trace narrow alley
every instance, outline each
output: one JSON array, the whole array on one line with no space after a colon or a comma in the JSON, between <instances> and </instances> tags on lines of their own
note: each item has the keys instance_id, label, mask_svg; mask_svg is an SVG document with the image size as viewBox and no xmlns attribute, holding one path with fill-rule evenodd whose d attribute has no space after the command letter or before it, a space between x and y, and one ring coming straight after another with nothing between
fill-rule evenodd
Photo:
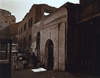
<instances>
[{"instance_id":1,"label":"narrow alley","mask_svg":"<svg viewBox=\"0 0 100 78\"><path fill-rule=\"evenodd\" d=\"M98 77L97 77L86 74L72 73L70 73L62 71L52 71L54 70L49 71L39 72L34 72L31 70L32 68L31 64L30 67L26 69L23 69L22 65L20 62L20 66L18 70L16 70L12 69L12 78L100 78Z\"/></svg>"}]
</instances>

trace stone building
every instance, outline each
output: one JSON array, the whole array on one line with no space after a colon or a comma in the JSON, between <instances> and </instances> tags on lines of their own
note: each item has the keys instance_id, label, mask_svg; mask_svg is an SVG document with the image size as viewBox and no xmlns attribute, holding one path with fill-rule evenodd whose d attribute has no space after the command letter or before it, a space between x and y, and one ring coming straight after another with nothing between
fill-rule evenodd
<instances>
[{"instance_id":1,"label":"stone building","mask_svg":"<svg viewBox=\"0 0 100 78\"><path fill-rule=\"evenodd\" d=\"M75 18L77 18L76 14L78 6L77 4L67 3L63 5L54 12L51 14L45 17L45 18L33 25L32 30L32 38L33 46L32 44L33 48L32 46L33 52L36 47L37 51L38 58L40 59L40 60L48 70L61 70L65 71L66 70L70 70L69 68L75 69L74 68L74 67L72 68L71 64L72 65L77 66L75 65L76 63L74 59L77 57L75 56L74 55L76 54L73 54L73 60L70 59L72 59L72 55L69 54L73 53L75 52L73 52L76 48L76 46L72 44L75 44L76 42L74 38L75 34L73 30L75 29L77 19ZM74 39L71 39L72 38ZM35 45L35 48L34 47Z\"/></svg>"},{"instance_id":2,"label":"stone building","mask_svg":"<svg viewBox=\"0 0 100 78\"><path fill-rule=\"evenodd\" d=\"M61 7L51 14L47 16L43 19L37 23L33 25L32 30L32 36L33 42L34 44L36 43L37 54L41 61L45 66L48 70L65 70L65 27L67 24L67 11L65 7ZM36 45L32 45L34 46Z\"/></svg>"},{"instance_id":3,"label":"stone building","mask_svg":"<svg viewBox=\"0 0 100 78\"><path fill-rule=\"evenodd\" d=\"M27 24L30 18L29 17L31 16L28 16L31 12L28 13L22 21L20 26L19 29L19 42L21 43L20 45L24 50L24 46L27 47L25 46L32 48L33 51L33 53L36 48L37 50L37 54L38 58L42 63L48 70L58 70L77 71L77 72L81 71L93 73L100 73L100 60L99 62L100 56L100 52L99 54L100 48L100 26L99 28L100 22L99 24L100 16L100 9L99 11L100 5L100 1L98 0L80 0L80 4L78 4L66 3L59 8L53 11L53 12L46 16L42 15L45 11L45 10L48 12L46 8L44 11L42 7L35 10L40 10L31 15L33 15L34 22L31 24L32 26L30 29L28 28L29 24ZM36 17L34 17L35 13L39 15ZM36 7L36 5L32 6L35 7ZM30 40L30 36L31 34L31 38ZM40 6L42 5L37 5Z\"/></svg>"},{"instance_id":4,"label":"stone building","mask_svg":"<svg viewBox=\"0 0 100 78\"><path fill-rule=\"evenodd\" d=\"M21 22L19 27L18 28L19 37L18 35L19 45L20 46L19 51L23 52L27 50L25 49L29 49L31 45L32 41L32 28L33 24L37 23L39 21L45 17L45 14L43 13L52 13L55 9L56 11L56 8L48 6L49 5L44 4L36 5L37 4L33 5L29 12L27 13Z\"/></svg>"},{"instance_id":5,"label":"stone building","mask_svg":"<svg viewBox=\"0 0 100 78\"><path fill-rule=\"evenodd\" d=\"M9 25L14 24L16 21L16 19L14 15L10 15L12 14L10 12L6 10L0 9L0 30L1 30L8 26Z\"/></svg>"},{"instance_id":6,"label":"stone building","mask_svg":"<svg viewBox=\"0 0 100 78\"><path fill-rule=\"evenodd\" d=\"M19 27L18 28L18 32L19 50L20 52L24 52L30 49L31 48L34 53L35 48L36 50L37 48L37 54L38 58L48 70L65 70L67 62L66 63L67 57L67 39L68 25L74 25L75 21L73 18L75 18L74 12L75 13L76 13L76 9L75 4L67 3L66 4L57 9L53 7L48 6L43 4L37 5L36 4L32 6L31 10L29 11L21 22ZM49 15L44 15L44 13L49 13ZM71 14L72 13L74 14Z\"/></svg>"},{"instance_id":7,"label":"stone building","mask_svg":"<svg viewBox=\"0 0 100 78\"><path fill-rule=\"evenodd\" d=\"M40 59L47 69L61 70L74 71L78 71L76 72L82 71L92 73L98 73L100 72L99 53L99 41L99 34L99 13L100 13L99 9L100 1L98 0L97 1L91 0L93 1L88 0L88 2L85 0L80 0L80 4L76 4L68 3L65 4L59 8L53 13L49 15L41 21L40 21L34 25L33 26L32 34L33 43L35 38L36 40L36 47L38 51L37 51L40 58ZM38 28L37 29L37 30L34 29Z\"/></svg>"}]
</instances>

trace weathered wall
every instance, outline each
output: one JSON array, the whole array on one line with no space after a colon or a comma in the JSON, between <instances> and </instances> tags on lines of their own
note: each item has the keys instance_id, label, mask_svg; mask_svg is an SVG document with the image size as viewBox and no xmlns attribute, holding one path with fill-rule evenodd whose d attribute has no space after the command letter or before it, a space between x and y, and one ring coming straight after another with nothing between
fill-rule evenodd
<instances>
[{"instance_id":1,"label":"weathered wall","mask_svg":"<svg viewBox=\"0 0 100 78\"><path fill-rule=\"evenodd\" d=\"M32 23L36 22L35 21L35 7L33 6L29 12L30 13L27 13L21 22L19 27L18 28L18 35L19 35L18 39L20 48L22 49L24 46L27 47L29 46L29 37L32 33L32 25L29 26L29 21L32 17ZM26 30L24 30L24 29L26 23ZM26 39L25 43L23 43L24 39ZM27 45L26 46L26 44L27 44Z\"/></svg>"},{"instance_id":2,"label":"weathered wall","mask_svg":"<svg viewBox=\"0 0 100 78\"><path fill-rule=\"evenodd\" d=\"M45 52L46 46L45 48L47 40L50 39L51 39L54 45L54 52L53 50L54 54L53 52L54 57L53 55L54 59L54 65L53 69L56 70L65 70L65 25L67 25L67 20L68 16L67 15L67 11L65 7L63 6L62 6L53 13L50 14L50 15L43 17L43 19L42 20L37 22L35 19L38 16L36 16L37 14L35 16L35 13L38 12L39 8L36 12L36 10L37 9L30 10L30 11L24 18L20 24L19 29L18 27L19 37L19 43L23 44L21 45L25 44L23 42L24 38L26 38L26 44L28 45L29 42L28 39L30 33L32 37L32 43L31 48L34 48L35 45L35 48L37 44L36 43L36 41L37 33L40 32L40 56L42 63L46 65L47 61L48 61L45 55L46 55L46 50ZM33 17L33 23L32 27L28 27L28 22L31 17ZM24 25L26 22L26 29L24 32ZM38 6L33 6L36 7ZM33 15L31 14L34 13ZM21 32L22 29L22 34ZM33 44L34 42L35 44ZM45 12L45 9L44 10Z\"/></svg>"},{"instance_id":3,"label":"weathered wall","mask_svg":"<svg viewBox=\"0 0 100 78\"><path fill-rule=\"evenodd\" d=\"M43 26L40 32L41 34L40 49L40 53L41 53L40 55L43 63L45 64L47 60L47 58L45 57L48 57L44 55L46 55L45 50L47 48L45 48L47 40L50 39L51 39L54 45L54 54L53 52L54 58L54 68L52 69L57 70L65 70L65 25L67 24L65 24L67 20L67 11L64 7L60 7L62 8L59 8L56 12L49 16L45 19L43 21Z\"/></svg>"},{"instance_id":4,"label":"weathered wall","mask_svg":"<svg viewBox=\"0 0 100 78\"><path fill-rule=\"evenodd\" d=\"M57 25L54 25L54 26L44 29L41 31L41 46L40 44L41 48L40 51L42 56L40 57L42 58L45 65L46 65L45 61L46 63L47 59L46 57L48 57L44 55L46 55L45 50L47 48L45 48L47 40L50 39L53 41L54 47L54 55L53 53L54 57L54 63L55 69L58 69L58 30Z\"/></svg>"},{"instance_id":5,"label":"weathered wall","mask_svg":"<svg viewBox=\"0 0 100 78\"><path fill-rule=\"evenodd\" d=\"M28 49L31 45L32 41L36 40L35 39L34 37L33 39L32 29L33 26L33 33L35 33L35 31L38 32L36 30L41 28L42 27L38 28L37 27L38 22L42 19L43 16L44 18L44 12L46 7L52 7L44 4L40 4L38 5L39 4L34 4L29 11L25 16L21 22L19 27L18 28L19 37L18 38L19 42L19 46L20 46L22 50L25 45ZM32 38L32 40L29 40L29 36L31 36ZM25 26L26 23L26 30L24 30ZM56 9L55 7L54 11ZM25 39L25 43L24 41ZM35 27L37 28L34 28Z\"/></svg>"}]
</instances>

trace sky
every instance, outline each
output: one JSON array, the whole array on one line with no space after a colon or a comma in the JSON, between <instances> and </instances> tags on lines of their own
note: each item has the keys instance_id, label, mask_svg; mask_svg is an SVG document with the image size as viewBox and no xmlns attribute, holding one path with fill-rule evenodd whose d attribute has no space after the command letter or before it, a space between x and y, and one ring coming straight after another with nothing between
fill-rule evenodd
<instances>
[{"instance_id":1,"label":"sky","mask_svg":"<svg viewBox=\"0 0 100 78\"><path fill-rule=\"evenodd\" d=\"M27 13L28 13L31 8L32 5L37 4L47 4L51 6L59 8L61 6L67 2L76 3L76 4L79 3L79 0L0 0L0 9L4 9L11 12L11 14L15 16L16 18L16 22L18 22L22 20L26 14Z\"/></svg>"}]
</instances>

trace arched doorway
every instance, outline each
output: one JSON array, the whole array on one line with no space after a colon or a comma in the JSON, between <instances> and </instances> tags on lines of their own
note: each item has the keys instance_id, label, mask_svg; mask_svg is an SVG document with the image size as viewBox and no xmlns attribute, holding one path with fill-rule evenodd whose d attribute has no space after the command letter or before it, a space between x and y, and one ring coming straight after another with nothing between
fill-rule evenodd
<instances>
[{"instance_id":1,"label":"arched doorway","mask_svg":"<svg viewBox=\"0 0 100 78\"><path fill-rule=\"evenodd\" d=\"M53 53L54 49L54 45L52 41L53 40L48 39L50 40L47 40L45 49L47 50L45 50L47 59L46 60L46 66L47 70L53 70L54 62L54 58Z\"/></svg>"}]
</instances>

